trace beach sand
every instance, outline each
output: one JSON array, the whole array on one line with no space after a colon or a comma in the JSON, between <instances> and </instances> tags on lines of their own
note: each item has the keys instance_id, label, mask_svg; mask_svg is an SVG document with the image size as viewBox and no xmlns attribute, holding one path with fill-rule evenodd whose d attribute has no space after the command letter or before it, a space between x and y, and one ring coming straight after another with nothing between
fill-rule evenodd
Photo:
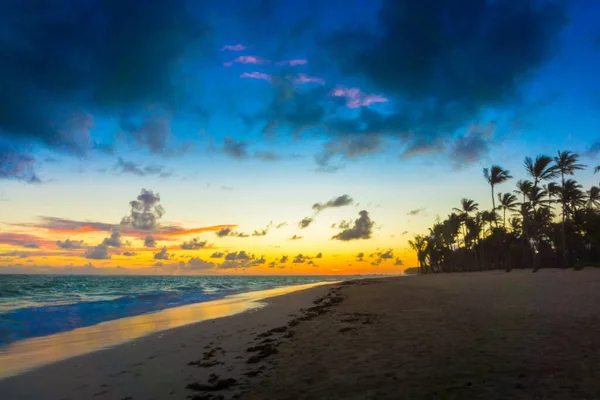
<instances>
[{"instance_id":1,"label":"beach sand","mask_svg":"<svg viewBox=\"0 0 600 400\"><path fill-rule=\"evenodd\" d=\"M267 308L173 329L109 349L53 364L0 382L0 399L197 399L426 399L600 399L600 270L581 271L555 270L472 273L362 280L304 290L270 299Z\"/></svg>"}]
</instances>

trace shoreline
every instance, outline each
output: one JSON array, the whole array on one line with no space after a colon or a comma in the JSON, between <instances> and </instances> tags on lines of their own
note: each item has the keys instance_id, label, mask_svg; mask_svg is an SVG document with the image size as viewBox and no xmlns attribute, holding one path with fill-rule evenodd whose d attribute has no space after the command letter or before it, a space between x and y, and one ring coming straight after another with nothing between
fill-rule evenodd
<instances>
[{"instance_id":1,"label":"shoreline","mask_svg":"<svg viewBox=\"0 0 600 400\"><path fill-rule=\"evenodd\" d=\"M157 311L103 322L93 325L44 336L34 337L16 341L0 348L0 381L33 371L37 369L76 357L85 356L100 351L116 350L118 347L143 338L192 325L209 322L218 319L255 311L266 306L271 298L326 285L333 285L343 281L324 281L307 284L286 286L277 288L231 294L218 299L168 308Z\"/></svg>"}]
</instances>

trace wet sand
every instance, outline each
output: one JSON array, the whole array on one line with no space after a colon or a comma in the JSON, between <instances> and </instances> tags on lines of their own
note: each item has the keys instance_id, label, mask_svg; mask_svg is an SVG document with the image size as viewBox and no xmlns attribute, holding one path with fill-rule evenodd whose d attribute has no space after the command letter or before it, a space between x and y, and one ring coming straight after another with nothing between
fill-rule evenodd
<instances>
[{"instance_id":1,"label":"wet sand","mask_svg":"<svg viewBox=\"0 0 600 400\"><path fill-rule=\"evenodd\" d=\"M155 313L117 320L54 335L17 342L0 351L0 375L9 377L0 380L0 400L47 399L184 399L195 392L185 387L191 384L208 381L212 374L235 376L240 383L250 378L244 375L252 366L245 361L252 356L245 351L256 335L285 324L292 312L311 305L315 299L327 293L329 283L304 285L240 294L219 300L168 309ZM9 376L22 370L64 359L14 376ZM123 343L104 350L94 350Z\"/></svg>"},{"instance_id":2,"label":"wet sand","mask_svg":"<svg viewBox=\"0 0 600 400\"><path fill-rule=\"evenodd\" d=\"M176 399L214 400L236 398L251 399L600 399L600 270L587 269L579 272L557 270L498 272L372 279L314 288L269 299L269 306L254 311L170 330L158 335L151 335L117 347L64 361L0 382L1 399L117 399L121 400Z\"/></svg>"}]
</instances>

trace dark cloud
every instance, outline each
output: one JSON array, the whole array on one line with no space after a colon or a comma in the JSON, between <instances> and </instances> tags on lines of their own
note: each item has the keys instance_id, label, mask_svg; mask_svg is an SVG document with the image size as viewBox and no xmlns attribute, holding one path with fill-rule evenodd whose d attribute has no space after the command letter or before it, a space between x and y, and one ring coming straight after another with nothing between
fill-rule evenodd
<instances>
[{"instance_id":1,"label":"dark cloud","mask_svg":"<svg viewBox=\"0 0 600 400\"><path fill-rule=\"evenodd\" d=\"M201 259L201 258L197 257L193 257L189 259L187 263L188 267L192 270L205 270L212 269L216 266L212 263Z\"/></svg>"},{"instance_id":2,"label":"dark cloud","mask_svg":"<svg viewBox=\"0 0 600 400\"><path fill-rule=\"evenodd\" d=\"M216 252L212 253L210 257L213 258L222 258L224 257L224 253L222 252Z\"/></svg>"},{"instance_id":3,"label":"dark cloud","mask_svg":"<svg viewBox=\"0 0 600 400\"><path fill-rule=\"evenodd\" d=\"M406 215L411 216L417 216L423 213L426 209L424 208L417 208L419 209L414 209L409 211Z\"/></svg>"},{"instance_id":4,"label":"dark cloud","mask_svg":"<svg viewBox=\"0 0 600 400\"><path fill-rule=\"evenodd\" d=\"M318 253L315 257L317 259L323 258L322 257L322 253Z\"/></svg>"},{"instance_id":5,"label":"dark cloud","mask_svg":"<svg viewBox=\"0 0 600 400\"><path fill-rule=\"evenodd\" d=\"M269 151L263 151L255 153L254 157L261 160L266 161L272 162L276 161L280 161L282 157L281 156Z\"/></svg>"},{"instance_id":6,"label":"dark cloud","mask_svg":"<svg viewBox=\"0 0 600 400\"><path fill-rule=\"evenodd\" d=\"M227 137L224 141L222 151L229 156L236 159L243 159L248 157L247 143L241 141L237 141L231 137Z\"/></svg>"},{"instance_id":7,"label":"dark cloud","mask_svg":"<svg viewBox=\"0 0 600 400\"><path fill-rule=\"evenodd\" d=\"M126 251L121 254L124 256L128 256L128 257L137 255L137 253L135 252L130 251Z\"/></svg>"},{"instance_id":8,"label":"dark cloud","mask_svg":"<svg viewBox=\"0 0 600 400\"><path fill-rule=\"evenodd\" d=\"M354 135L336 138L324 145L323 150L315 156L315 160L318 166L318 171L323 172L334 172L344 167L344 161L371 154L377 153L381 151L383 146L381 135L377 134L366 134L362 133Z\"/></svg>"},{"instance_id":9,"label":"dark cloud","mask_svg":"<svg viewBox=\"0 0 600 400\"><path fill-rule=\"evenodd\" d=\"M250 236L246 233L234 231L232 228L223 228L214 233L219 237L227 237L227 236L232 237L236 237L245 238Z\"/></svg>"},{"instance_id":10,"label":"dark cloud","mask_svg":"<svg viewBox=\"0 0 600 400\"><path fill-rule=\"evenodd\" d=\"M282 222L284 223L280 223L275 226L275 229L279 229L287 226L289 224L286 222Z\"/></svg>"},{"instance_id":11,"label":"dark cloud","mask_svg":"<svg viewBox=\"0 0 600 400\"><path fill-rule=\"evenodd\" d=\"M387 260L392 259L394 258L393 249L389 249L384 251L379 251L370 255L369 257L371 258L375 258L375 261L372 262L371 265L377 266L381 264L383 262Z\"/></svg>"},{"instance_id":12,"label":"dark cloud","mask_svg":"<svg viewBox=\"0 0 600 400\"><path fill-rule=\"evenodd\" d=\"M313 204L312 209L317 213L322 211L328 208L337 208L347 206L353 204L353 199L349 195L345 194L338 197L334 198L330 200L325 203L317 203Z\"/></svg>"},{"instance_id":13,"label":"dark cloud","mask_svg":"<svg viewBox=\"0 0 600 400\"><path fill-rule=\"evenodd\" d=\"M408 0L384 0L378 15L377 32L370 32L363 24L349 24L329 37L322 46L323 54L331 64L337 64L341 72L351 78L364 78L369 86L394 99L385 115L364 106L357 118L329 122L330 130L351 137L359 133L371 135L385 135L399 139L407 146L406 154L434 150L425 143L435 144L436 149L440 149L438 140L444 137L450 139L454 133L479 117L482 111L488 107L511 107L519 94L521 84L550 59L559 43L559 33L566 24L565 2L555 2L531 0L505 1L469 0L457 8L455 0L442 0L419 2ZM482 149L481 139L470 136L457 145Z\"/></svg>"},{"instance_id":14,"label":"dark cloud","mask_svg":"<svg viewBox=\"0 0 600 400\"><path fill-rule=\"evenodd\" d=\"M144 247L151 248L152 248L156 247L157 241L153 236L149 235L150 236L146 236L144 240Z\"/></svg>"},{"instance_id":15,"label":"dark cloud","mask_svg":"<svg viewBox=\"0 0 600 400\"><path fill-rule=\"evenodd\" d=\"M96 260L110 259L111 257L110 253L108 251L108 246L105 244L100 244L100 245L90 248L87 250L84 256L89 259L98 259Z\"/></svg>"},{"instance_id":16,"label":"dark cloud","mask_svg":"<svg viewBox=\"0 0 600 400\"><path fill-rule=\"evenodd\" d=\"M358 253L356 257L356 261L360 262L364 262L365 261L364 258L364 253L362 252L360 253Z\"/></svg>"},{"instance_id":17,"label":"dark cloud","mask_svg":"<svg viewBox=\"0 0 600 400\"><path fill-rule=\"evenodd\" d=\"M493 139L493 135L495 130L495 124L491 123L486 125L474 125L470 126L466 133L457 139L454 145L454 147L450 156L455 167L458 168L464 167L475 163L488 154L490 145Z\"/></svg>"},{"instance_id":18,"label":"dark cloud","mask_svg":"<svg viewBox=\"0 0 600 400\"><path fill-rule=\"evenodd\" d=\"M313 218L307 217L305 217L298 223L298 227L301 229L307 228L313 221Z\"/></svg>"},{"instance_id":19,"label":"dark cloud","mask_svg":"<svg viewBox=\"0 0 600 400\"><path fill-rule=\"evenodd\" d=\"M232 252L225 255L225 260L228 261L250 260L251 260L255 257L245 252L247 251L240 251L238 252Z\"/></svg>"},{"instance_id":20,"label":"dark cloud","mask_svg":"<svg viewBox=\"0 0 600 400\"><path fill-rule=\"evenodd\" d=\"M297 254L292 261L292 263L304 263L311 259L310 258L310 257L302 255L303 254Z\"/></svg>"},{"instance_id":21,"label":"dark cloud","mask_svg":"<svg viewBox=\"0 0 600 400\"><path fill-rule=\"evenodd\" d=\"M404 231L400 234L403 236L409 233L409 231Z\"/></svg>"},{"instance_id":22,"label":"dark cloud","mask_svg":"<svg viewBox=\"0 0 600 400\"><path fill-rule=\"evenodd\" d=\"M28 183L41 183L41 180L36 173L34 169L36 161L32 155L11 145L5 144L0 141L0 179L9 179L27 182ZM0 125L0 140L2 130Z\"/></svg>"},{"instance_id":23,"label":"dark cloud","mask_svg":"<svg viewBox=\"0 0 600 400\"><path fill-rule=\"evenodd\" d=\"M279 263L283 264L287 263L287 262L289 259L290 258L286 255L284 255L279 259Z\"/></svg>"},{"instance_id":24,"label":"dark cloud","mask_svg":"<svg viewBox=\"0 0 600 400\"><path fill-rule=\"evenodd\" d=\"M160 177L165 178L172 174L165 172L164 167L165 166L153 165L142 166L133 162L125 160L119 157L117 163L112 169L122 174L131 174L141 176L155 175Z\"/></svg>"},{"instance_id":25,"label":"dark cloud","mask_svg":"<svg viewBox=\"0 0 600 400\"><path fill-rule=\"evenodd\" d=\"M371 238L372 233L374 226L374 222L370 219L369 214L366 210L359 211L359 217L354 221L354 225L350 227L345 225L342 228L342 223L339 224L340 229L344 229L341 232L333 236L332 239L335 240L347 241L361 239L367 239Z\"/></svg>"},{"instance_id":26,"label":"dark cloud","mask_svg":"<svg viewBox=\"0 0 600 400\"><path fill-rule=\"evenodd\" d=\"M396 258L395 263L394 261L394 266L400 266L404 265L403 261L399 258Z\"/></svg>"},{"instance_id":27,"label":"dark cloud","mask_svg":"<svg viewBox=\"0 0 600 400\"><path fill-rule=\"evenodd\" d=\"M169 260L170 255L167 251L167 247L165 245L159 252L155 252L154 255L154 259L161 260Z\"/></svg>"},{"instance_id":28,"label":"dark cloud","mask_svg":"<svg viewBox=\"0 0 600 400\"><path fill-rule=\"evenodd\" d=\"M103 244L109 247L121 248L123 246L123 242L122 242L120 233L118 230L114 230L111 234L111 236L107 238L104 239L102 244Z\"/></svg>"},{"instance_id":29,"label":"dark cloud","mask_svg":"<svg viewBox=\"0 0 600 400\"><path fill-rule=\"evenodd\" d=\"M5 60L0 67L0 104L0 135L12 140L26 142L38 142L51 147L81 154L91 147L89 130L94 126L93 118L85 111L116 115L124 111L141 110L148 106L173 107L180 96L182 87L172 72L179 70L183 60L192 56L190 49L196 51L205 40L207 28L205 23L195 18L188 11L188 2L183 0L158 0L145 5L141 13L137 0L83 2L74 0L37 3L35 7L21 0L8 0L0 3L0 13L3 17L3 39L0 45L0 59ZM148 140L147 145L152 151L154 144Z\"/></svg>"},{"instance_id":30,"label":"dark cloud","mask_svg":"<svg viewBox=\"0 0 600 400\"><path fill-rule=\"evenodd\" d=\"M255 231L250 235L257 237L266 236L268 233L273 224L271 221L264 229L257 230L253 230Z\"/></svg>"},{"instance_id":31,"label":"dark cloud","mask_svg":"<svg viewBox=\"0 0 600 400\"><path fill-rule=\"evenodd\" d=\"M74 240L67 239L63 241L59 240L56 243L58 248L65 249L79 249L83 248L84 243L83 240L78 241Z\"/></svg>"},{"instance_id":32,"label":"dark cloud","mask_svg":"<svg viewBox=\"0 0 600 400\"><path fill-rule=\"evenodd\" d=\"M35 249L40 248L40 245L36 243L27 243L22 245L26 248L30 248Z\"/></svg>"},{"instance_id":33,"label":"dark cloud","mask_svg":"<svg viewBox=\"0 0 600 400\"><path fill-rule=\"evenodd\" d=\"M303 236L301 236L294 234L293 236L288 239L291 240L299 240L303 238Z\"/></svg>"},{"instance_id":34,"label":"dark cloud","mask_svg":"<svg viewBox=\"0 0 600 400\"><path fill-rule=\"evenodd\" d=\"M188 250L195 250L204 248L208 245L208 241L201 241L197 238L193 238L193 239L187 242L183 242L180 247L183 249Z\"/></svg>"},{"instance_id":35,"label":"dark cloud","mask_svg":"<svg viewBox=\"0 0 600 400\"><path fill-rule=\"evenodd\" d=\"M142 189L141 193L137 198L137 199L130 202L131 210L130 215L123 218L120 225L128 225L134 228L144 230L151 230L157 227L158 221L163 215L165 212L164 208L160 205L160 196L157 192L156 194L151 190Z\"/></svg>"}]
</instances>

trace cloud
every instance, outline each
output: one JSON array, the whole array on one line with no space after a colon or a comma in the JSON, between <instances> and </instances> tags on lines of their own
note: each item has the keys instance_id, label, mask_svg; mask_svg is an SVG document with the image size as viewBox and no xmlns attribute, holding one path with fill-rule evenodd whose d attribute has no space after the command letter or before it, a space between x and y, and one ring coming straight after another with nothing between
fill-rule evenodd
<instances>
[{"instance_id":1,"label":"cloud","mask_svg":"<svg viewBox=\"0 0 600 400\"><path fill-rule=\"evenodd\" d=\"M250 260L255 258L244 251L240 251L238 252L233 252L229 253L225 256L225 260L231 261L244 260Z\"/></svg>"},{"instance_id":2,"label":"cloud","mask_svg":"<svg viewBox=\"0 0 600 400\"><path fill-rule=\"evenodd\" d=\"M200 241L199 239L195 238L187 242L183 242L180 247L185 250L194 250L201 249L206 247L208 243L207 241Z\"/></svg>"},{"instance_id":3,"label":"cloud","mask_svg":"<svg viewBox=\"0 0 600 400\"><path fill-rule=\"evenodd\" d=\"M347 241L361 239L367 239L371 238L372 233L374 225L374 222L370 219L369 214L366 210L359 211L359 218L354 221L354 225L351 227L344 227L342 231L331 238L335 240ZM342 223L338 226L342 227Z\"/></svg>"},{"instance_id":4,"label":"cloud","mask_svg":"<svg viewBox=\"0 0 600 400\"><path fill-rule=\"evenodd\" d=\"M118 230L114 230L109 238L105 238L102 244L108 246L106 247L110 247L121 248L123 244L121 240L121 236L119 231Z\"/></svg>"},{"instance_id":5,"label":"cloud","mask_svg":"<svg viewBox=\"0 0 600 400\"><path fill-rule=\"evenodd\" d=\"M389 249L384 251L379 251L370 255L369 257L371 258L375 258L375 261L370 264L376 266L377 266L381 264L381 263L394 258L393 249Z\"/></svg>"},{"instance_id":6,"label":"cloud","mask_svg":"<svg viewBox=\"0 0 600 400\"><path fill-rule=\"evenodd\" d=\"M365 261L364 258L364 253L362 252L360 253L358 253L356 257L356 261L360 262L364 262Z\"/></svg>"},{"instance_id":7,"label":"cloud","mask_svg":"<svg viewBox=\"0 0 600 400\"><path fill-rule=\"evenodd\" d=\"M270 61L256 56L238 56L238 57L231 61L223 63L224 66L229 67L231 66L235 63L244 64L252 64L261 65L270 63Z\"/></svg>"},{"instance_id":8,"label":"cloud","mask_svg":"<svg viewBox=\"0 0 600 400\"><path fill-rule=\"evenodd\" d=\"M288 224L287 222L283 222L278 224L275 226L275 229L280 229L287 226Z\"/></svg>"},{"instance_id":9,"label":"cloud","mask_svg":"<svg viewBox=\"0 0 600 400\"><path fill-rule=\"evenodd\" d=\"M309 62L305 59L292 59L288 60L285 60L277 62L277 65L282 66L293 66L304 65L308 63Z\"/></svg>"},{"instance_id":10,"label":"cloud","mask_svg":"<svg viewBox=\"0 0 600 400\"><path fill-rule=\"evenodd\" d=\"M368 95L363 92L358 88L347 88L339 86L332 91L330 95L334 97L342 97L346 99L346 106L349 108L356 108L368 106L377 103L388 102L389 100L385 97L378 95Z\"/></svg>"},{"instance_id":11,"label":"cloud","mask_svg":"<svg viewBox=\"0 0 600 400\"><path fill-rule=\"evenodd\" d=\"M142 189L141 193L137 198L137 199L130 202L131 210L130 215L123 218L120 225L127 225L137 229L146 230L151 230L156 228L159 219L163 216L165 212L164 208L160 204L160 197L159 193L155 193L151 190Z\"/></svg>"},{"instance_id":12,"label":"cloud","mask_svg":"<svg viewBox=\"0 0 600 400\"><path fill-rule=\"evenodd\" d=\"M324 79L319 77L311 76L301 73L294 78L294 83L298 84L302 84L315 83L321 85L325 85L326 83Z\"/></svg>"},{"instance_id":13,"label":"cloud","mask_svg":"<svg viewBox=\"0 0 600 400\"><path fill-rule=\"evenodd\" d=\"M63 249L79 249L83 248L84 244L83 240L78 240L80 241L67 239L63 241L59 240L56 243L57 247Z\"/></svg>"},{"instance_id":14,"label":"cloud","mask_svg":"<svg viewBox=\"0 0 600 400\"><path fill-rule=\"evenodd\" d=\"M307 217L305 217L298 223L298 227L301 229L307 228L313 221L313 218Z\"/></svg>"},{"instance_id":15,"label":"cloud","mask_svg":"<svg viewBox=\"0 0 600 400\"><path fill-rule=\"evenodd\" d=\"M334 198L330 200L325 203L317 203L313 204L312 209L317 213L322 211L328 208L337 208L347 206L353 204L353 199L349 195L345 194L338 197Z\"/></svg>"},{"instance_id":16,"label":"cloud","mask_svg":"<svg viewBox=\"0 0 600 400\"><path fill-rule=\"evenodd\" d=\"M231 137L227 137L224 141L222 151L226 154L235 159L243 159L248 157L247 143L241 141L237 141Z\"/></svg>"},{"instance_id":17,"label":"cloud","mask_svg":"<svg viewBox=\"0 0 600 400\"><path fill-rule=\"evenodd\" d=\"M226 45L221 48L221 51L243 51L247 49L248 49L248 47L241 44L236 44L234 45Z\"/></svg>"},{"instance_id":18,"label":"cloud","mask_svg":"<svg viewBox=\"0 0 600 400\"><path fill-rule=\"evenodd\" d=\"M180 82L173 78L173 72L179 69L183 60L191 58L191 51L204 47L207 37L206 23L188 13L188 3L183 0L156 0L131 19L131 12L140 6L136 0L87 2L69 1L42 3L33 8L17 0L4 2L0 6L0 12L3 16L3 40L0 44L0 59L5 60L0 75L0 105L0 136L22 143L40 143L53 149L82 154L91 148L90 131L94 124L92 116L83 110L91 110L107 115L115 116L125 109L141 110L150 105L165 107L175 104Z\"/></svg>"},{"instance_id":19,"label":"cloud","mask_svg":"<svg viewBox=\"0 0 600 400\"><path fill-rule=\"evenodd\" d=\"M395 263L394 261L394 266L400 266L404 265L403 261L399 258L396 258Z\"/></svg>"},{"instance_id":20,"label":"cloud","mask_svg":"<svg viewBox=\"0 0 600 400\"><path fill-rule=\"evenodd\" d=\"M193 270L205 270L212 269L216 266L212 263L201 259L201 258L197 257L193 257L188 260L187 265Z\"/></svg>"},{"instance_id":21,"label":"cloud","mask_svg":"<svg viewBox=\"0 0 600 400\"><path fill-rule=\"evenodd\" d=\"M222 258L224 257L224 253L222 252L215 252L211 254L210 258Z\"/></svg>"},{"instance_id":22,"label":"cloud","mask_svg":"<svg viewBox=\"0 0 600 400\"><path fill-rule=\"evenodd\" d=\"M32 155L26 152L20 150L13 146L7 144L3 144L0 140L0 179L8 179L22 181L29 183L41 183L41 180L36 173L34 169L36 161ZM1 124L0 126L0 136L1 134Z\"/></svg>"},{"instance_id":23,"label":"cloud","mask_svg":"<svg viewBox=\"0 0 600 400\"><path fill-rule=\"evenodd\" d=\"M451 158L456 168L459 168L473 164L489 153L489 147L492 141L496 126L493 122L485 125L476 124L471 125L465 134L457 139L451 154Z\"/></svg>"},{"instance_id":24,"label":"cloud","mask_svg":"<svg viewBox=\"0 0 600 400\"><path fill-rule=\"evenodd\" d=\"M259 72L245 72L240 75L240 78L247 78L259 80L264 80L270 83L272 79L271 75Z\"/></svg>"},{"instance_id":25,"label":"cloud","mask_svg":"<svg viewBox=\"0 0 600 400\"><path fill-rule=\"evenodd\" d=\"M303 254L297 254L292 261L292 263L304 263L311 259L310 258L310 257L302 255Z\"/></svg>"},{"instance_id":26,"label":"cloud","mask_svg":"<svg viewBox=\"0 0 600 400\"><path fill-rule=\"evenodd\" d=\"M164 171L164 166L155 165L151 165L143 166L130 161L126 161L119 156L117 163L112 169L124 174L131 174L141 176L156 175L160 177L167 177L171 175L171 174Z\"/></svg>"},{"instance_id":27,"label":"cloud","mask_svg":"<svg viewBox=\"0 0 600 400\"><path fill-rule=\"evenodd\" d=\"M170 255L167 251L167 247L165 245L159 252L155 252L153 258L159 260L169 260Z\"/></svg>"},{"instance_id":28,"label":"cloud","mask_svg":"<svg viewBox=\"0 0 600 400\"><path fill-rule=\"evenodd\" d=\"M21 245L26 248L36 249L40 248L40 245L36 243L28 243Z\"/></svg>"},{"instance_id":29,"label":"cloud","mask_svg":"<svg viewBox=\"0 0 600 400\"><path fill-rule=\"evenodd\" d=\"M249 235L244 233L235 231L231 228L229 227L225 227L227 228L222 228L218 230L215 232L218 237L228 237L226 236L244 238L249 237Z\"/></svg>"},{"instance_id":30,"label":"cloud","mask_svg":"<svg viewBox=\"0 0 600 400\"><path fill-rule=\"evenodd\" d=\"M135 252L130 251L126 251L121 254L124 256L125 256L129 257L137 255L137 253Z\"/></svg>"},{"instance_id":31,"label":"cloud","mask_svg":"<svg viewBox=\"0 0 600 400\"><path fill-rule=\"evenodd\" d=\"M84 255L85 258L92 259L102 260L111 258L111 256L108 250L109 246L103 243L94 247L89 248Z\"/></svg>"},{"instance_id":32,"label":"cloud","mask_svg":"<svg viewBox=\"0 0 600 400\"><path fill-rule=\"evenodd\" d=\"M277 161L281 160L281 156L278 155L272 152L266 151L263 151L255 153L254 157L261 160L270 162Z\"/></svg>"},{"instance_id":33,"label":"cloud","mask_svg":"<svg viewBox=\"0 0 600 400\"><path fill-rule=\"evenodd\" d=\"M290 258L286 255L284 255L279 259L279 263L283 264L287 263L287 262L289 259Z\"/></svg>"},{"instance_id":34,"label":"cloud","mask_svg":"<svg viewBox=\"0 0 600 400\"><path fill-rule=\"evenodd\" d=\"M315 257L317 259L323 258L322 257L322 253L318 253Z\"/></svg>"},{"instance_id":35,"label":"cloud","mask_svg":"<svg viewBox=\"0 0 600 400\"><path fill-rule=\"evenodd\" d=\"M294 234L293 236L288 239L291 240L298 240L303 239L303 236L301 236Z\"/></svg>"},{"instance_id":36,"label":"cloud","mask_svg":"<svg viewBox=\"0 0 600 400\"><path fill-rule=\"evenodd\" d=\"M7 244L9 245L26 247L26 245L36 244L39 247L51 248L55 248L56 243L54 241L43 239L37 236L29 234L25 234L6 232L0 232L0 244Z\"/></svg>"},{"instance_id":37,"label":"cloud","mask_svg":"<svg viewBox=\"0 0 600 400\"><path fill-rule=\"evenodd\" d=\"M345 136L361 133L394 138L410 148L416 143L439 143L440 139L451 139L455 133L482 116L483 112L490 107L497 109L509 109L514 106L523 86L554 54L560 43L560 32L567 23L566 2L553 2L526 0L520 2L475 0L457 6L454 0L437 0L433 8L429 2L416 2L409 0L383 0L375 24L348 24L328 37L321 45L322 58L338 68L347 80L361 80L363 86L379 93L381 97L390 99L385 114L366 107L359 108L359 115L341 119ZM515 38L516 27L524 27L519 38ZM340 95L348 93L340 89Z\"/></svg>"},{"instance_id":38,"label":"cloud","mask_svg":"<svg viewBox=\"0 0 600 400\"><path fill-rule=\"evenodd\" d=\"M409 211L406 215L411 216L417 216L422 214L422 213L427 210L424 208L417 208L419 209L414 209Z\"/></svg>"},{"instance_id":39,"label":"cloud","mask_svg":"<svg viewBox=\"0 0 600 400\"><path fill-rule=\"evenodd\" d=\"M144 238L144 247L151 248L157 247L156 246L157 240L151 235L149 235Z\"/></svg>"},{"instance_id":40,"label":"cloud","mask_svg":"<svg viewBox=\"0 0 600 400\"><path fill-rule=\"evenodd\" d=\"M323 172L334 172L344 167L343 161L381 152L383 143L381 135L370 134L357 134L350 136L341 136L325 144L323 150L315 156L315 160L319 168L318 171Z\"/></svg>"}]
</instances>

